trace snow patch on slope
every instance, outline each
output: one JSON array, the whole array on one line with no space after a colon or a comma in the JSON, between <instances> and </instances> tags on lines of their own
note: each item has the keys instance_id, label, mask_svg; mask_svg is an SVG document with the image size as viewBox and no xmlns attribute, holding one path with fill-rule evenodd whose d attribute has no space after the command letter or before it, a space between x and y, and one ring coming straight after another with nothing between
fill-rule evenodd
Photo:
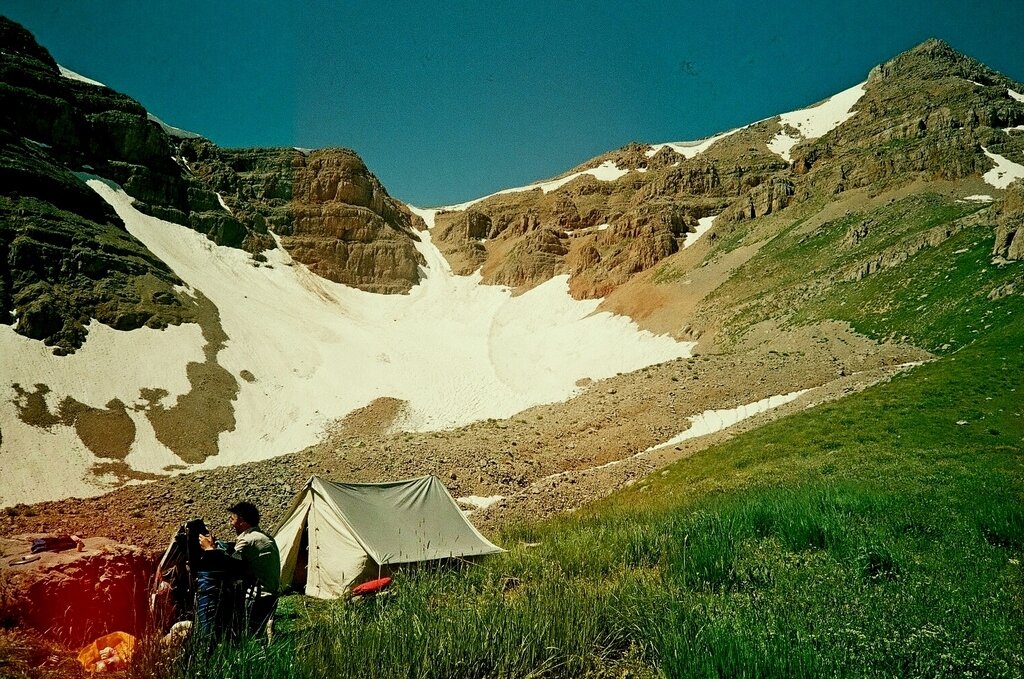
<instances>
[{"instance_id":1,"label":"snow patch on slope","mask_svg":"<svg viewBox=\"0 0 1024 679\"><path fill-rule=\"evenodd\" d=\"M983 175L983 180L998 189L1004 189L1017 178L1024 178L1024 166L1016 163L998 154L989 152L985 147L981 147L983 151L988 158L995 162L996 167L990 170Z\"/></svg>"},{"instance_id":2,"label":"snow patch on slope","mask_svg":"<svg viewBox=\"0 0 1024 679\"><path fill-rule=\"evenodd\" d=\"M768 148L788 162L790 158L790 150L801 140L808 140L820 138L856 114L852 107L863 97L865 83L860 83L831 97L822 103L812 107L782 114L778 123L784 128L768 142ZM795 135L788 127L796 131Z\"/></svg>"},{"instance_id":3,"label":"snow patch on slope","mask_svg":"<svg viewBox=\"0 0 1024 679\"><path fill-rule=\"evenodd\" d=\"M474 508L470 510L463 510L464 514L468 515L477 510L485 509L498 502L504 499L504 496L499 495L487 496L481 496L471 495L457 498L457 502Z\"/></svg>"},{"instance_id":4,"label":"snow patch on slope","mask_svg":"<svg viewBox=\"0 0 1024 679\"><path fill-rule=\"evenodd\" d=\"M649 448L648 451L680 443L684 441L720 431L729 427L741 421L788 403L810 390L805 389L786 394L772 396L753 403L743 405L730 409L708 410L689 418L690 422L690 428L662 444Z\"/></svg>"},{"instance_id":5,"label":"snow patch on slope","mask_svg":"<svg viewBox=\"0 0 1024 679\"><path fill-rule=\"evenodd\" d=\"M100 179L89 179L86 183L112 205L131 233L171 267L190 289L202 293L218 308L221 326L229 338L216 361L234 376L248 370L233 404L236 428L219 436L219 454L192 469L237 464L295 451L318 441L332 422L382 396L407 401L401 428L420 431L460 426L479 419L507 417L535 405L565 400L579 392L578 380L600 379L691 354L694 344L642 331L629 318L596 311L601 300L573 301L564 275L515 298L507 287L482 285L479 275L455 277L425 230L416 246L426 260L421 282L405 295L375 295L318 278L280 249L265 252L270 268L253 266L248 253L215 245L196 231L139 213L126 193ZM87 474L97 461L69 427L55 426L46 432L18 421L12 382L26 387L45 380L50 389L51 409L66 395L100 409L116 396L126 405L138 431L128 461L135 469L158 472L179 460L157 440L141 408L140 389L166 388L165 406L190 389L185 366L204 360L202 332L197 325L119 332L94 323L84 347L70 357L54 357L47 348L0 325L0 345L4 358L0 385L7 393L0 406L4 457L5 482L0 504L102 493L103 484ZM429 222L432 211L416 210ZM7 476L7 469L18 469L16 478Z\"/></svg>"},{"instance_id":6,"label":"snow patch on slope","mask_svg":"<svg viewBox=\"0 0 1024 679\"><path fill-rule=\"evenodd\" d=\"M423 219L428 229L434 228L436 215L443 208L420 208L407 204L407 206L410 210L412 212Z\"/></svg>"},{"instance_id":7,"label":"snow patch on slope","mask_svg":"<svg viewBox=\"0 0 1024 679\"><path fill-rule=\"evenodd\" d=\"M217 197L219 203L224 210L230 214L233 214L233 212L229 206L225 202L222 195L218 192L216 192Z\"/></svg>"},{"instance_id":8,"label":"snow patch on slope","mask_svg":"<svg viewBox=\"0 0 1024 679\"><path fill-rule=\"evenodd\" d=\"M783 130L776 134L767 144L768 148L788 162L792 162L790 154L793 147L804 138L798 133L792 133L786 130Z\"/></svg>"},{"instance_id":9,"label":"snow patch on slope","mask_svg":"<svg viewBox=\"0 0 1024 679\"><path fill-rule=\"evenodd\" d=\"M683 248L689 247L693 244L708 231L712 228L714 221L718 215L698 219L698 226L694 232L686 234L683 244Z\"/></svg>"},{"instance_id":10,"label":"snow patch on slope","mask_svg":"<svg viewBox=\"0 0 1024 679\"><path fill-rule=\"evenodd\" d=\"M718 141L727 137L743 128L737 128L732 130L699 140L655 144L644 154L648 157L652 157L663 148L667 147L688 159L691 159L704 152L712 145Z\"/></svg>"},{"instance_id":11,"label":"snow patch on slope","mask_svg":"<svg viewBox=\"0 0 1024 679\"><path fill-rule=\"evenodd\" d=\"M610 226L609 222L573 230L566 230L565 234L571 237L574 237L607 230Z\"/></svg>"},{"instance_id":12,"label":"snow patch on slope","mask_svg":"<svg viewBox=\"0 0 1024 679\"><path fill-rule=\"evenodd\" d=\"M544 182L539 182L525 186L506 189L463 203L437 208L435 211L462 211L479 202L495 196L534 190L539 188L546 194L561 187L579 177L588 174L601 181L614 181L628 173L629 169L621 169L613 160L609 160L596 167L571 174L564 177Z\"/></svg>"},{"instance_id":13,"label":"snow patch on slope","mask_svg":"<svg viewBox=\"0 0 1024 679\"><path fill-rule=\"evenodd\" d=\"M58 64L60 75L68 79L74 80L96 86L105 87L107 86L103 83L86 77Z\"/></svg>"},{"instance_id":14,"label":"snow patch on slope","mask_svg":"<svg viewBox=\"0 0 1024 679\"><path fill-rule=\"evenodd\" d=\"M148 119L158 124L168 136L185 139L190 139L203 138L199 134L169 125L153 114L147 112Z\"/></svg>"}]
</instances>

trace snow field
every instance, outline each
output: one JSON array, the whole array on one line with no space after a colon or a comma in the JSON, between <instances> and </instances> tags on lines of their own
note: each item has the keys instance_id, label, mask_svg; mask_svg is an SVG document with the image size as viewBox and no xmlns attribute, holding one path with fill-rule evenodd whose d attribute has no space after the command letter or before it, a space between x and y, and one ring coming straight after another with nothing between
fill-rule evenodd
<instances>
[{"instance_id":1,"label":"snow field","mask_svg":"<svg viewBox=\"0 0 1024 679\"><path fill-rule=\"evenodd\" d=\"M1024 178L1024 166L1016 163L998 154L989 152L985 147L981 147L986 156L996 164L996 167L984 173L983 180L998 189L1004 189L1016 179Z\"/></svg>"},{"instance_id":2,"label":"snow field","mask_svg":"<svg viewBox=\"0 0 1024 679\"><path fill-rule=\"evenodd\" d=\"M162 446L146 446L146 439L156 440L144 413L131 411L131 407L146 405L140 399L140 389L157 386L170 392L160 403L168 406L190 389L185 367L189 361L203 361L203 337L197 325L172 326L162 330L144 328L124 333L94 321L89 326L88 342L74 354L56 358L43 343L20 336L9 326L0 326L0 345L4 359L0 364L0 429L3 433L0 462L5 482L0 487L0 506L71 496L96 495L103 487L85 476L88 468L99 460L86 448L72 427L57 423L46 430L21 422L15 402L19 399L11 384L19 384L24 391L35 392L37 383L45 384L51 390L45 397L49 412L56 415L60 403L67 395L86 405L102 409L114 398L122 400L136 426L137 437L126 461L138 470L160 472L165 465L181 462Z\"/></svg>"},{"instance_id":3,"label":"snow field","mask_svg":"<svg viewBox=\"0 0 1024 679\"><path fill-rule=\"evenodd\" d=\"M408 403L400 428L412 430L446 429L489 417L505 417L538 404L563 400L577 393L576 381L586 377L599 379L690 354L693 345L642 331L628 318L595 312L600 300L574 301L568 294L566 277L558 277L516 298L504 287L480 285L480 276L455 277L426 232L417 246L427 263L422 281L407 295L375 295L320 279L279 249L266 252L269 266L255 267L247 253L217 246L198 233L139 213L124 192L94 178L87 183L115 208L132 234L169 265L190 287L203 293L218 307L222 327L229 339L217 362L236 376L244 369L256 376L252 383L239 379L235 430L220 434L220 454L206 462L205 467L235 464L298 450L317 441L328 424L379 397L396 397ZM430 223L432 211L417 211ZM195 336L194 351L202 348L202 340ZM150 386L164 386L158 378Z\"/></svg>"}]
</instances>

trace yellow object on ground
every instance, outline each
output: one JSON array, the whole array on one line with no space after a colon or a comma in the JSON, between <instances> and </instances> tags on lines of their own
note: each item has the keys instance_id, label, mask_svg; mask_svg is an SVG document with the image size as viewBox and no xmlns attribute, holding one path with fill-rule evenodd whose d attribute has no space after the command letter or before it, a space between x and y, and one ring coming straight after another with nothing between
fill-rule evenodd
<instances>
[{"instance_id":1,"label":"yellow object on ground","mask_svg":"<svg viewBox=\"0 0 1024 679\"><path fill-rule=\"evenodd\" d=\"M136 639L132 635L118 631L102 636L83 648L78 655L79 663L89 672L103 672L124 669L129 662L136 646Z\"/></svg>"}]
</instances>

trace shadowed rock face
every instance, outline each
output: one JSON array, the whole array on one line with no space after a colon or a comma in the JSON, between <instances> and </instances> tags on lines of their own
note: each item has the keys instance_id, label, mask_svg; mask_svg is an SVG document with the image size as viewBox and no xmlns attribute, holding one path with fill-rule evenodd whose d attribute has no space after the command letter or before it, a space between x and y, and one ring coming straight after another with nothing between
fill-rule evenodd
<instances>
[{"instance_id":1,"label":"shadowed rock face","mask_svg":"<svg viewBox=\"0 0 1024 679\"><path fill-rule=\"evenodd\" d=\"M90 318L117 328L162 327L191 319L190 307L173 288L182 281L130 234L111 208L82 182L75 172L95 173L118 181L139 201L139 207L153 213L164 211L186 224L189 213L188 181L172 159L166 135L137 102L106 88L62 77L54 60L22 26L0 17L0 323L14 324L20 334L55 346L56 353L72 351L83 343Z\"/></svg>"},{"instance_id":2,"label":"shadowed rock face","mask_svg":"<svg viewBox=\"0 0 1024 679\"><path fill-rule=\"evenodd\" d=\"M124 330L145 326L162 327L191 319L189 307L173 288L180 280L127 231L112 209L70 172L24 141L0 130L0 323L16 325L17 333L55 346L56 352L70 352L84 341L88 319L94 318L110 326Z\"/></svg>"},{"instance_id":3,"label":"shadowed rock face","mask_svg":"<svg viewBox=\"0 0 1024 679\"><path fill-rule=\"evenodd\" d=\"M192 306L173 289L182 282L126 230L112 209L75 175L83 172L116 181L135 199L135 206L147 214L191 227L219 245L244 249L255 254L276 246L269 229L277 231L293 257L326 278L374 292L405 292L416 283L422 259L413 245L422 222L388 194L353 151L334 149L307 154L291 149L222 150L206 140L169 134L134 100L107 88L63 77L55 61L24 27L0 16L0 324L16 324L18 333L54 345L58 354L74 351L85 339L90 318L122 330L193 321Z\"/></svg>"}]
</instances>

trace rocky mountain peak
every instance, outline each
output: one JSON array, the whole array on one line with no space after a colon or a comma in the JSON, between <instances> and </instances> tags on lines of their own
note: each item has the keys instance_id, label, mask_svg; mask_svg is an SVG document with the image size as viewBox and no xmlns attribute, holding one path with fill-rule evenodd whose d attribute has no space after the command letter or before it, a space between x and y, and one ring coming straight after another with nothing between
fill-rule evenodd
<instances>
[{"instance_id":1,"label":"rocky mountain peak","mask_svg":"<svg viewBox=\"0 0 1024 679\"><path fill-rule=\"evenodd\" d=\"M49 71L55 74L59 72L58 65L48 51L37 42L32 34L26 28L4 16L0 16L0 43L3 47L3 51L9 55L16 55L20 57L33 59Z\"/></svg>"},{"instance_id":2,"label":"rocky mountain peak","mask_svg":"<svg viewBox=\"0 0 1024 679\"><path fill-rule=\"evenodd\" d=\"M957 77L975 81L986 85L1001 77L983 64L974 59L959 52L942 39L931 38L872 69L868 82L880 79L935 79L949 77Z\"/></svg>"},{"instance_id":3,"label":"rocky mountain peak","mask_svg":"<svg viewBox=\"0 0 1024 679\"><path fill-rule=\"evenodd\" d=\"M945 41L939 38L929 38L907 52L909 54L921 55L934 60L939 59L948 60L961 58L963 55L958 52Z\"/></svg>"}]
</instances>

